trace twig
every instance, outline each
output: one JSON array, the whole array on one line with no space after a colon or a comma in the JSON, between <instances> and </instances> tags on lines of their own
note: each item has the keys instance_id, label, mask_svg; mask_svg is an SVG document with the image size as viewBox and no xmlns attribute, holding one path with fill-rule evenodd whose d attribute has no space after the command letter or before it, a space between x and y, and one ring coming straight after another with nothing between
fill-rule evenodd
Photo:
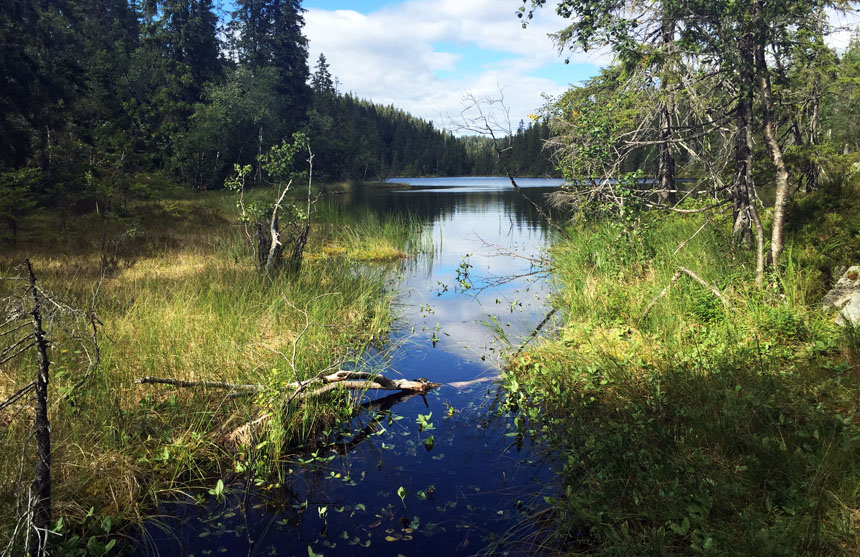
<instances>
[{"instance_id":1,"label":"twig","mask_svg":"<svg viewBox=\"0 0 860 557\"><path fill-rule=\"evenodd\" d=\"M531 333L527 339L522 343L512 358L516 358L523 351L525 347L530 341L536 337L539 332L549 321L557 311L557 308L553 307L547 314L544 318L538 325Z\"/></svg>"},{"instance_id":2,"label":"twig","mask_svg":"<svg viewBox=\"0 0 860 557\"><path fill-rule=\"evenodd\" d=\"M686 275L706 288L717 298L723 303L724 307L728 307L731 305L728 302L716 287L708 283L692 271L682 266L673 274L670 281L658 295L653 298L640 318L640 320L644 320L650 312L658 300L665 296L682 275Z\"/></svg>"},{"instance_id":3,"label":"twig","mask_svg":"<svg viewBox=\"0 0 860 557\"><path fill-rule=\"evenodd\" d=\"M688 242L692 240L717 216L724 214L725 210L719 212L712 215L706 220L692 236L685 240L673 251L672 255L676 255Z\"/></svg>"},{"instance_id":4,"label":"twig","mask_svg":"<svg viewBox=\"0 0 860 557\"><path fill-rule=\"evenodd\" d=\"M646 203L646 206L653 208L657 208L681 214L693 214L705 212L718 208L732 201L730 197L720 202L706 207L695 209L680 209L673 207L663 207L650 203Z\"/></svg>"},{"instance_id":5,"label":"twig","mask_svg":"<svg viewBox=\"0 0 860 557\"><path fill-rule=\"evenodd\" d=\"M186 388L192 388L199 387L221 389L228 389L236 391L241 391L260 392L264 389L262 385L242 384L233 384L224 382L210 381L188 381L169 378L161 378L146 376L133 381L136 384L163 384Z\"/></svg>"},{"instance_id":6,"label":"twig","mask_svg":"<svg viewBox=\"0 0 860 557\"><path fill-rule=\"evenodd\" d=\"M14 358L34 345L36 341L32 333L24 337L14 344L4 349L0 354L0 365ZM9 353L14 350L29 340L29 344L11 354Z\"/></svg>"},{"instance_id":7,"label":"twig","mask_svg":"<svg viewBox=\"0 0 860 557\"><path fill-rule=\"evenodd\" d=\"M724 298L719 290L714 286L708 283L700 277L690 270L684 267L679 267L679 270L703 286L709 289L713 295L719 299L723 304L724 306L728 307L729 305L728 301Z\"/></svg>"},{"instance_id":8,"label":"twig","mask_svg":"<svg viewBox=\"0 0 860 557\"><path fill-rule=\"evenodd\" d=\"M681 275L681 271L679 270L674 273L670 281L661 291L658 295L653 298L646 308L646 309L640 319L640 320L644 320L658 300L665 296Z\"/></svg>"},{"instance_id":9,"label":"twig","mask_svg":"<svg viewBox=\"0 0 860 557\"><path fill-rule=\"evenodd\" d=\"M4 410L7 407L14 403L21 398L34 390L36 385L35 380L20 389L6 400L0 404L0 411Z\"/></svg>"},{"instance_id":10,"label":"twig","mask_svg":"<svg viewBox=\"0 0 860 557\"><path fill-rule=\"evenodd\" d=\"M29 322L26 321L14 328L4 332L0 333L0 336L5 336L9 334L13 333L29 325ZM8 325L10 323L6 322L8 323L3 325L4 326ZM9 320L11 321L9 322L13 321L15 320Z\"/></svg>"}]
</instances>

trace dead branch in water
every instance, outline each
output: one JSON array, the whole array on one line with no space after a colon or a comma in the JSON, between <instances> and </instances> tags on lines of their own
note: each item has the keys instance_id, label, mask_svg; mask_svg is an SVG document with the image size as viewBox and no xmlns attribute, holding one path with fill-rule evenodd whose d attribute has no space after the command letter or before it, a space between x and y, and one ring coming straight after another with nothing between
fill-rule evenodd
<instances>
[{"instance_id":1,"label":"dead branch in water","mask_svg":"<svg viewBox=\"0 0 860 557\"><path fill-rule=\"evenodd\" d=\"M682 275L686 275L709 290L712 294L722 302L725 307L730 307L728 302L717 288L707 282L692 271L682 266L674 273L669 283L658 295L654 297L648 305L640 320L643 320L650 312L658 301L667 294L672 287Z\"/></svg>"},{"instance_id":2,"label":"dead branch in water","mask_svg":"<svg viewBox=\"0 0 860 557\"><path fill-rule=\"evenodd\" d=\"M414 380L398 379L389 379L382 375L348 370L342 370L303 382L294 382L286 385L287 388L304 391L308 386L318 381L323 384L313 391L303 392L299 398L321 395L336 388L379 390L396 390L420 392L426 392L440 385L423 379ZM136 380L135 384L162 384L185 388L205 388L222 389L244 394L257 394L264 390L263 385L247 384L237 384L215 381L189 381L170 378L160 378L147 376Z\"/></svg>"},{"instance_id":3,"label":"dead branch in water","mask_svg":"<svg viewBox=\"0 0 860 557\"><path fill-rule=\"evenodd\" d=\"M553 307L547 314L544 318L520 346L514 355L512 359L517 358L522 351L523 351L525 347L531 340L535 338L540 331L549 321L557 311L557 308Z\"/></svg>"}]
</instances>

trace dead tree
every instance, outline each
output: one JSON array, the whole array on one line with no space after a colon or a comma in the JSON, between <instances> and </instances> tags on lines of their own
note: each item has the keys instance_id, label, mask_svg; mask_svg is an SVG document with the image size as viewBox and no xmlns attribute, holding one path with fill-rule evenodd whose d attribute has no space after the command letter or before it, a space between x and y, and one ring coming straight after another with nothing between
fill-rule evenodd
<instances>
[{"instance_id":1,"label":"dead tree","mask_svg":"<svg viewBox=\"0 0 860 557\"><path fill-rule=\"evenodd\" d=\"M273 146L267 155L257 155L262 168L278 185L275 191L277 198L270 207L246 206L244 201L245 181L252 171L251 166L235 166L236 174L225 181L225 186L238 194L239 219L242 224L248 241L253 245L256 265L264 274L269 275L284 267L283 255L286 250L290 253L287 268L292 273L298 272L309 233L311 208L315 201L312 197L313 155L306 137L302 134L295 134L293 143L284 142L279 146ZM306 148L308 153L308 189L307 206L303 221L289 223L286 228L293 227L291 233L287 233L283 224L282 214L288 206L297 213L298 209L284 202L297 176L291 170L294 154L301 148ZM254 232L253 236L247 227L253 222Z\"/></svg>"},{"instance_id":2,"label":"dead tree","mask_svg":"<svg viewBox=\"0 0 860 557\"><path fill-rule=\"evenodd\" d=\"M454 123L454 127L462 131L474 132L485 136L491 139L494 152L503 171L515 190L536 212L548 225L565 238L569 238L568 233L556 223L552 219L541 206L529 197L521 188L509 168L504 155L505 150L500 143L501 138L513 136L508 115L509 110L505 105L503 96L500 91L499 98L479 98L470 93L466 94L463 101L464 108L461 112L459 121ZM493 111L494 107L500 108L504 115L502 119Z\"/></svg>"},{"instance_id":3,"label":"dead tree","mask_svg":"<svg viewBox=\"0 0 860 557\"><path fill-rule=\"evenodd\" d=\"M14 553L19 550L32 556L45 555L52 519L52 445L48 403L51 360L48 355L48 348L52 343L47 330L63 334L75 343L86 342L92 345L83 347L82 353L90 360L85 375L59 400L67 400L86 380L98 364L100 355L96 336L98 320L92 311L86 312L75 308L39 287L30 259L25 259L22 276L16 278L27 285L20 294L4 299L3 322L0 326L0 337L7 345L0 350L0 364L7 363L34 348L37 362L35 379L22 387L0 404L0 412L16 406L20 412L28 408L21 403L34 393L34 435L36 442L36 457L32 481L27 495L19 493L19 500L26 500L26 508L21 514L6 551ZM18 531L23 534L24 542L18 542ZM92 326L92 334L87 331ZM23 548L15 545L23 543ZM25 458L22 454L22 466ZM21 336L28 329L32 330Z\"/></svg>"},{"instance_id":4,"label":"dead tree","mask_svg":"<svg viewBox=\"0 0 860 557\"><path fill-rule=\"evenodd\" d=\"M34 556L44 555L51 518L51 447L50 424L48 413L48 388L50 361L47 354L48 342L42 326L42 318L41 301L36 284L36 278L30 261L28 258L25 262L28 274L29 288L33 301L31 313L33 324L33 332L37 354L38 369L35 390L36 403L35 410L35 424L37 447L37 458L32 486L32 517L30 554Z\"/></svg>"}]
</instances>

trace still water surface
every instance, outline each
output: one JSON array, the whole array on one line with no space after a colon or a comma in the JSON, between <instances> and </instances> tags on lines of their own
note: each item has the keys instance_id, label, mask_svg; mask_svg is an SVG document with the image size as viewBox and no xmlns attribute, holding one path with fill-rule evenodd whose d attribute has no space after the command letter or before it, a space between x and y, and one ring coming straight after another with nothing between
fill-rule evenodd
<instances>
[{"instance_id":1,"label":"still water surface","mask_svg":"<svg viewBox=\"0 0 860 557\"><path fill-rule=\"evenodd\" d=\"M390 342L390 363L385 375L427 379L446 384L424 397L369 393L365 409L349 425L348 432L336 446L323 447L284 464L284 485L275 489L253 488L247 494L241 479L229 484L226 497L205 496L205 503L180 502L163 505L161 518L148 524L138 547L138 555L471 555L481 553L533 554L535 550L520 542L530 533L528 515L542 505L542 488L551 478L550 465L530 443L518 443L509 420L494 409L498 388L490 379L498 374L499 353L510 347L500 337L500 331L516 346L547 314L548 280L533 263L547 247L549 231L531 207L515 192L506 178L393 179L404 187L359 189L338 199L341 204L384 212L411 212L426 220L433 240L433 252L409 259L392 272L398 318ZM560 180L523 179L517 182L537 201L561 184ZM432 426L419 427L419 415Z\"/></svg>"}]
</instances>

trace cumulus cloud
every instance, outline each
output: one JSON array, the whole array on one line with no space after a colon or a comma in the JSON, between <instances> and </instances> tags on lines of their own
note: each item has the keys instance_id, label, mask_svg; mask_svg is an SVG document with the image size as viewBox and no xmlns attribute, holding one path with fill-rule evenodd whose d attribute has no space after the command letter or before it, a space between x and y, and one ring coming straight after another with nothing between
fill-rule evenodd
<instances>
[{"instance_id":1,"label":"cumulus cloud","mask_svg":"<svg viewBox=\"0 0 860 557\"><path fill-rule=\"evenodd\" d=\"M449 125L449 115L459 115L463 94L468 92L478 96L496 96L502 90L514 124L542 104L541 93L558 94L574 79L564 79L564 71L553 71L561 80L535 74L542 68L559 68L562 61L548 34L563 28L564 22L549 9L540 10L527 29L523 30L514 14L516 2L492 0L410 0L369 13L352 10L327 10L311 8L307 10L305 32L309 40L311 61L315 61L321 52L326 55L333 75L339 79L339 89L382 104L391 104L441 125ZM608 60L603 56L576 54L570 61L594 64L594 71ZM478 65L461 52L482 52L488 60Z\"/></svg>"},{"instance_id":2,"label":"cumulus cloud","mask_svg":"<svg viewBox=\"0 0 860 557\"><path fill-rule=\"evenodd\" d=\"M558 95L572 83L593 75L611 60L606 52L590 53L566 52L561 56L548 35L563 28L566 22L550 8L539 9L527 29L523 29L514 12L519 3L511 0L405 0L368 13L352 10L327 10L310 7L305 15L311 62L315 62L320 53L325 53L342 92L349 92L381 104L391 104L446 127L460 114L464 94L470 93L477 97L497 97L502 89L513 126L543 104L541 94ZM860 20L855 12L839 13L831 11L828 18L835 31L827 39L831 48L844 49ZM571 66L563 66L563 58L569 58ZM474 55L484 61L474 62Z\"/></svg>"}]
</instances>

